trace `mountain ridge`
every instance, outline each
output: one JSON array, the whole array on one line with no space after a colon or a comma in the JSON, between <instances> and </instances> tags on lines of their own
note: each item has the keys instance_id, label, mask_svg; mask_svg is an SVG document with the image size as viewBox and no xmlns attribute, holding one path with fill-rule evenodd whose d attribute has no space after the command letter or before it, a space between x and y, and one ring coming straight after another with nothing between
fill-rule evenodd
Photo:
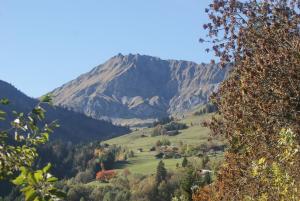
<instances>
[{"instance_id":1,"label":"mountain ridge","mask_svg":"<svg viewBox=\"0 0 300 201\"><path fill-rule=\"evenodd\" d=\"M80 112L97 119L133 119L153 119L187 111L198 105L207 103L209 96L227 76L229 72L229 68L221 68L217 65L207 64L198 64L194 62L181 60L163 60L158 57L136 54L132 54L126 55L118 54L102 64L97 66L87 73L83 74L71 81L52 91L55 104L74 109L75 111Z\"/></svg>"}]
</instances>

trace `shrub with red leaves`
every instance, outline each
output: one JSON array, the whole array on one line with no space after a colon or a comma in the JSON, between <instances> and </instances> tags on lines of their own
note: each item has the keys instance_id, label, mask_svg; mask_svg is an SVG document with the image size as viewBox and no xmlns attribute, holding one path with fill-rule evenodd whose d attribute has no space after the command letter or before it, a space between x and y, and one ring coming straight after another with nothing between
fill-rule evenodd
<instances>
[{"instance_id":1,"label":"shrub with red leaves","mask_svg":"<svg viewBox=\"0 0 300 201\"><path fill-rule=\"evenodd\" d=\"M99 171L96 175L96 179L100 181L104 181L106 182L115 177L117 174L114 170L106 170L102 171Z\"/></svg>"}]
</instances>

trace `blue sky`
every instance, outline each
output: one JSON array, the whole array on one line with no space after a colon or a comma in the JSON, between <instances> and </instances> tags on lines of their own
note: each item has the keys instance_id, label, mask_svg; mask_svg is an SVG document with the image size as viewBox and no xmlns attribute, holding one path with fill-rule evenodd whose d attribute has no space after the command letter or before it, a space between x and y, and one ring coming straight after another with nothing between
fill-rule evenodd
<instances>
[{"instance_id":1,"label":"blue sky","mask_svg":"<svg viewBox=\"0 0 300 201\"><path fill-rule=\"evenodd\" d=\"M100 64L116 54L140 53L160 57L164 59L180 59L201 62L209 62L212 56L204 52L205 45L198 43L198 39L206 35L202 28L203 23L208 20L204 10L211 1L207 0L42 0L0 0L0 79L11 83L31 97L37 97L44 94Z\"/></svg>"}]
</instances>

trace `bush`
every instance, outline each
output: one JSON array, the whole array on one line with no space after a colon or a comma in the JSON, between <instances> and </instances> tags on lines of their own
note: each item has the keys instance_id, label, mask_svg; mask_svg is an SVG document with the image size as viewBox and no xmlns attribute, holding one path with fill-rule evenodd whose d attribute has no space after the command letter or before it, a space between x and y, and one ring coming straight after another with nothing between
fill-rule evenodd
<instances>
[{"instance_id":1,"label":"bush","mask_svg":"<svg viewBox=\"0 0 300 201\"><path fill-rule=\"evenodd\" d=\"M96 179L103 182L107 182L111 179L115 177L116 177L117 173L113 170L105 170L103 171L104 170L100 171L96 174Z\"/></svg>"},{"instance_id":2,"label":"bush","mask_svg":"<svg viewBox=\"0 0 300 201\"><path fill-rule=\"evenodd\" d=\"M86 183L91 182L94 178L94 172L90 170L87 170L83 172L80 172L76 175L75 180L77 182L82 183Z\"/></svg>"},{"instance_id":3,"label":"bush","mask_svg":"<svg viewBox=\"0 0 300 201\"><path fill-rule=\"evenodd\" d=\"M154 122L153 125L153 127L156 127L158 125L164 125L173 121L174 121L174 118L172 117L166 117L159 119L159 120Z\"/></svg>"},{"instance_id":4,"label":"bush","mask_svg":"<svg viewBox=\"0 0 300 201\"><path fill-rule=\"evenodd\" d=\"M163 135L166 133L166 129L162 126L161 125L157 125L153 130L151 134L152 137Z\"/></svg>"},{"instance_id":5,"label":"bush","mask_svg":"<svg viewBox=\"0 0 300 201\"><path fill-rule=\"evenodd\" d=\"M218 110L218 108L216 107L217 106L211 103L207 103L209 104L205 104L199 111L194 112L194 115L200 116L201 115L210 113L217 112Z\"/></svg>"},{"instance_id":6,"label":"bush","mask_svg":"<svg viewBox=\"0 0 300 201\"><path fill-rule=\"evenodd\" d=\"M154 146L150 148L149 151L155 151L156 149L156 147ZM161 144L160 143L156 143L157 147L159 145L160 147Z\"/></svg>"},{"instance_id":7,"label":"bush","mask_svg":"<svg viewBox=\"0 0 300 201\"><path fill-rule=\"evenodd\" d=\"M160 147L161 146L170 146L171 144L171 142L166 138L161 139L163 140L159 140L156 142L156 146Z\"/></svg>"},{"instance_id":8,"label":"bush","mask_svg":"<svg viewBox=\"0 0 300 201\"><path fill-rule=\"evenodd\" d=\"M181 130L189 128L188 127L186 124L177 122L172 122L167 124L163 127L168 131Z\"/></svg>"}]
</instances>

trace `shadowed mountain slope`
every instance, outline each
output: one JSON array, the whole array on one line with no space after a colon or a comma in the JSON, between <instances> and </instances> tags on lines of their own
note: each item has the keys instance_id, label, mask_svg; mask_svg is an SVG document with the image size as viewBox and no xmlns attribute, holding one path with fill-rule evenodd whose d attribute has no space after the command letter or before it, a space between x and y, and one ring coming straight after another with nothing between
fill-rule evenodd
<instances>
[{"instance_id":1,"label":"shadowed mountain slope","mask_svg":"<svg viewBox=\"0 0 300 201\"><path fill-rule=\"evenodd\" d=\"M97 120L86 116L82 114L78 113L59 107L55 107L45 106L46 110L46 122L50 122L57 119L61 127L56 129L54 134L50 135L52 139L61 139L65 141L70 141L76 143L86 142L94 140L108 139L112 137L121 135L130 132L126 127L116 126L108 122L101 120ZM0 80L0 98L7 98L10 100L10 104L7 106L0 105L0 109L5 111L9 114L7 120L11 120L13 118L10 111L14 110L27 113L36 105L38 101L25 95L10 84ZM0 122L0 129L7 128L9 122Z\"/></svg>"}]
</instances>

